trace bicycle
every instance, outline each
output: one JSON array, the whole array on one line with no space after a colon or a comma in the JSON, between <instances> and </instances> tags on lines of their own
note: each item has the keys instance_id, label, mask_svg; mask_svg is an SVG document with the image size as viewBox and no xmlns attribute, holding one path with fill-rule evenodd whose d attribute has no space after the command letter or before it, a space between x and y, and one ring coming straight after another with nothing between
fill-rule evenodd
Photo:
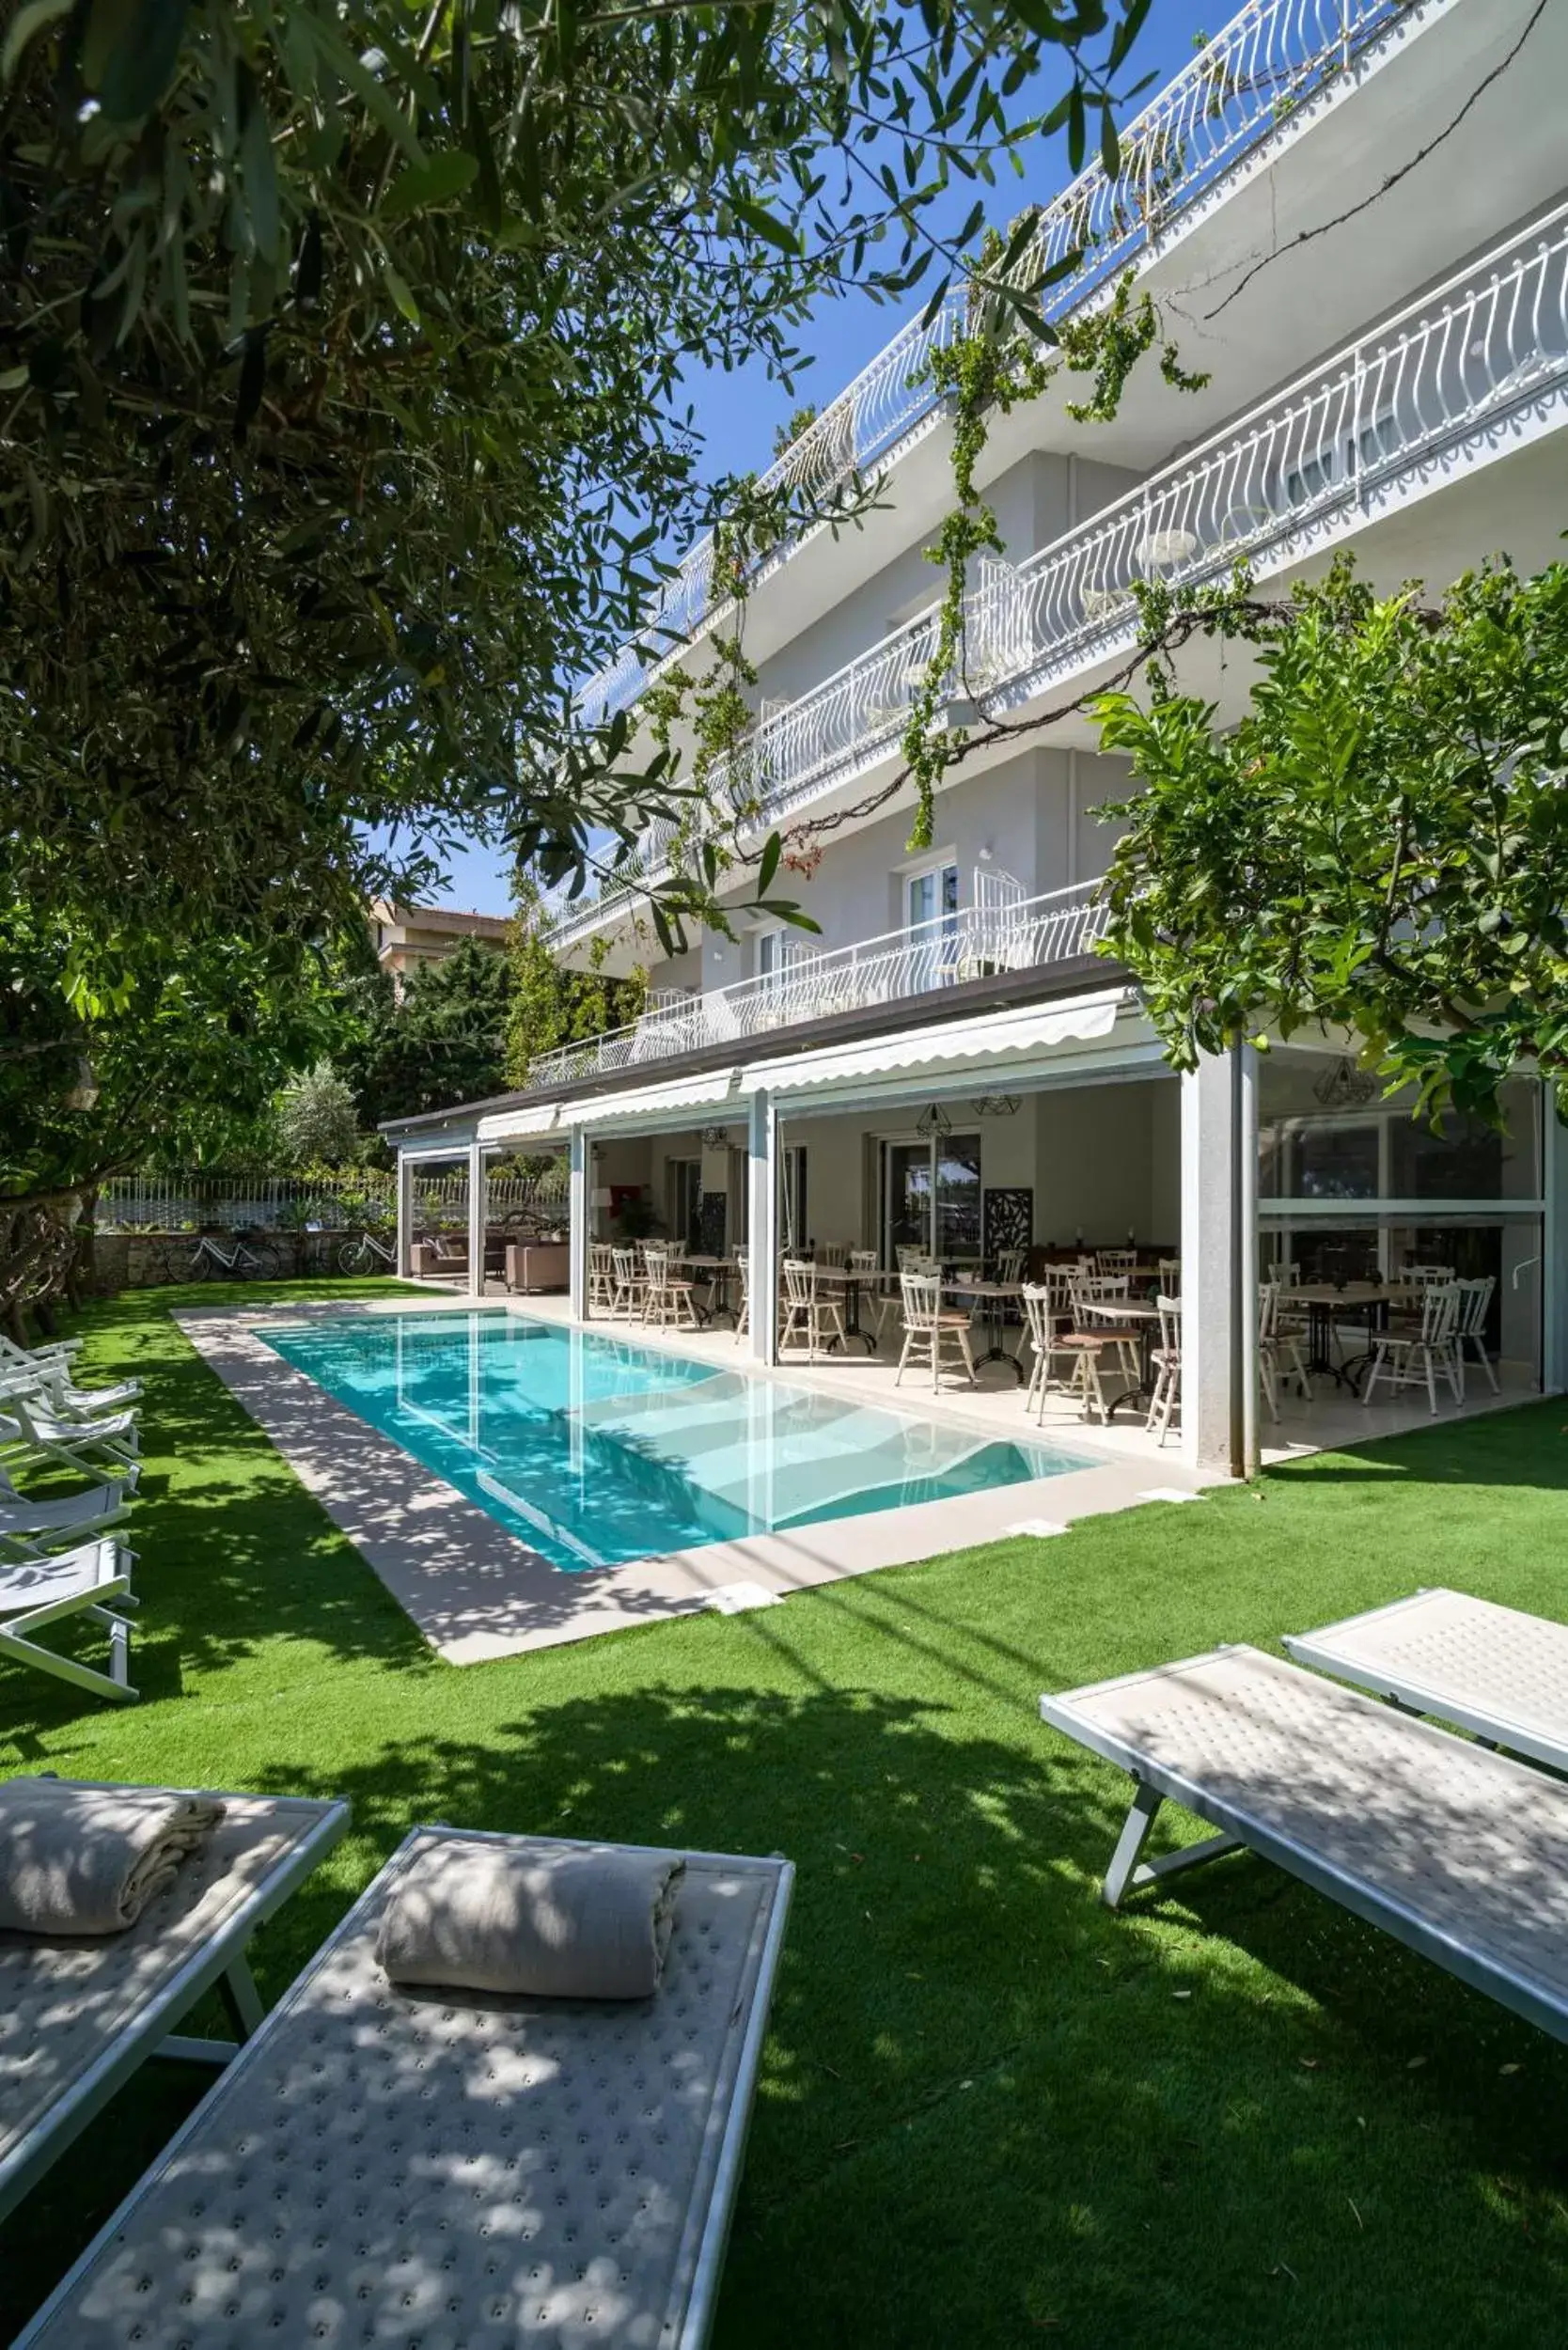
<instances>
[{"instance_id":1,"label":"bicycle","mask_svg":"<svg viewBox=\"0 0 1568 2350\"><path fill-rule=\"evenodd\" d=\"M235 1235L232 1247L227 1250L212 1235L205 1234L200 1237L180 1271L172 1273L172 1278L193 1281L207 1277L241 1280L249 1278L265 1279L276 1277L282 1265L278 1251L266 1243L253 1244Z\"/></svg>"},{"instance_id":2,"label":"bicycle","mask_svg":"<svg viewBox=\"0 0 1568 2350\"><path fill-rule=\"evenodd\" d=\"M337 1260L339 1270L345 1274L373 1274L396 1269L396 1251L366 1229L355 1241L345 1244L339 1252Z\"/></svg>"}]
</instances>

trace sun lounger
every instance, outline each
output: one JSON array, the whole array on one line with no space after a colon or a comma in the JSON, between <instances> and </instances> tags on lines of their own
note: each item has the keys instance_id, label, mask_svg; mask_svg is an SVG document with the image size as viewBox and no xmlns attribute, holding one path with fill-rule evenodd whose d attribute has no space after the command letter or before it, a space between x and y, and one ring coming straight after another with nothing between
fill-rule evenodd
<instances>
[{"instance_id":1,"label":"sun lounger","mask_svg":"<svg viewBox=\"0 0 1568 2350\"><path fill-rule=\"evenodd\" d=\"M263 2013L243 1955L248 1939L338 1841L349 1825L348 1806L341 1802L225 1794L226 1815L204 1849L182 1866L169 1890L152 1900L131 1929L110 1936L52 1940L0 1931L0 2216L25 2194L148 2057L162 2053L222 2065L234 2054L233 2043L175 2036L174 2029L200 1997L218 1984L241 2034L255 2030Z\"/></svg>"},{"instance_id":2,"label":"sun lounger","mask_svg":"<svg viewBox=\"0 0 1568 2350\"><path fill-rule=\"evenodd\" d=\"M137 1458L140 1447L134 1409L128 1409L99 1419L65 1419L49 1408L43 1391L21 1392L0 1389L0 1442L27 1447L46 1460L69 1465L93 1476L126 1474Z\"/></svg>"},{"instance_id":3,"label":"sun lounger","mask_svg":"<svg viewBox=\"0 0 1568 2350\"><path fill-rule=\"evenodd\" d=\"M0 1554L7 1551L27 1558L43 1558L53 1541L100 1532L123 1515L129 1496L135 1488L134 1471L125 1479L65 1496L38 1498L21 1493L0 1470Z\"/></svg>"},{"instance_id":4,"label":"sun lounger","mask_svg":"<svg viewBox=\"0 0 1568 2350\"><path fill-rule=\"evenodd\" d=\"M397 1879L432 1838L494 1842L431 1827L414 1832L21 2337L14 2350L119 2350L131 2311L146 2350L321 2342L389 2350L538 2342L636 2350L698 2350L712 2316L792 1876L787 1861L688 1854L662 1989L646 2002L542 2000L390 1985L372 1957L381 1916Z\"/></svg>"},{"instance_id":5,"label":"sun lounger","mask_svg":"<svg viewBox=\"0 0 1568 2350\"><path fill-rule=\"evenodd\" d=\"M132 1553L112 1537L85 1541L69 1551L33 1559L0 1563L0 1657L7 1657L92 1693L123 1702L138 1695L129 1682L130 1623L120 1609L137 1605L131 1591ZM107 1674L41 1644L33 1636L50 1624L85 1613L109 1632L110 1663Z\"/></svg>"},{"instance_id":6,"label":"sun lounger","mask_svg":"<svg viewBox=\"0 0 1568 2350\"><path fill-rule=\"evenodd\" d=\"M1136 1795L1104 1886L1104 1898L1114 1908L1129 1888L1244 1845L1560 2038L1568 2038L1568 1789L1533 1769L1249 1647L1236 1647L1040 1700L1043 1721L1133 1775ZM1217 1835L1145 1865L1139 1859L1151 1825L1168 1796L1210 1824Z\"/></svg>"},{"instance_id":7,"label":"sun lounger","mask_svg":"<svg viewBox=\"0 0 1568 2350\"><path fill-rule=\"evenodd\" d=\"M1292 1657L1416 1712L1439 1716L1492 1745L1568 1773L1568 1626L1441 1588L1421 1591L1380 1608L1283 1641Z\"/></svg>"}]
</instances>

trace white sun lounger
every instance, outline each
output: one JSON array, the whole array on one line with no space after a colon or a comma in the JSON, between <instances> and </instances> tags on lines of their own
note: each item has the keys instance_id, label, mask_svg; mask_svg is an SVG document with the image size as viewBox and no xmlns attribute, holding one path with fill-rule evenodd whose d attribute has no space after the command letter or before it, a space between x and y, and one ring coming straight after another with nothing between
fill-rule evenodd
<instances>
[{"instance_id":1,"label":"white sun lounger","mask_svg":"<svg viewBox=\"0 0 1568 2350\"><path fill-rule=\"evenodd\" d=\"M121 1701L133 1700L138 1693L129 1683L130 1622L118 1609L137 1605L130 1587L133 1554L110 1536L84 1542L69 1551L37 1559L0 1563L0 1654L97 1695ZM39 1643L33 1636L48 1625L84 1613L109 1629L110 1664L107 1674Z\"/></svg>"},{"instance_id":2,"label":"white sun lounger","mask_svg":"<svg viewBox=\"0 0 1568 2350\"><path fill-rule=\"evenodd\" d=\"M1132 1774L1137 1793L1103 1888L1105 1901L1116 1907L1126 1890L1239 1846L1249 1848L1554 2035L1568 2039L1568 1789L1529 1767L1251 1648L1239 1646L1040 1700L1043 1721ZM1212 1825L1217 1835L1145 1865L1139 1859L1151 1825L1167 1796Z\"/></svg>"},{"instance_id":3,"label":"white sun lounger","mask_svg":"<svg viewBox=\"0 0 1568 2350\"><path fill-rule=\"evenodd\" d=\"M372 1957L381 1915L398 1876L431 1841L510 1841L416 1828L12 2348L120 2350L133 2311L139 2350L251 2350L256 2343L323 2343L330 2350L492 2350L526 2342L586 2350L695 2350L708 2336L793 1874L787 1861L688 1854L662 1989L633 2004L530 1999L390 1985Z\"/></svg>"},{"instance_id":4,"label":"white sun lounger","mask_svg":"<svg viewBox=\"0 0 1568 2350\"><path fill-rule=\"evenodd\" d=\"M1410 1710L1437 1716L1493 1745L1568 1773L1568 1626L1438 1587L1301 1636L1287 1636L1283 1644L1294 1658Z\"/></svg>"},{"instance_id":5,"label":"white sun lounger","mask_svg":"<svg viewBox=\"0 0 1568 2350\"><path fill-rule=\"evenodd\" d=\"M8 1392L0 1386L0 1442L31 1448L38 1454L95 1476L125 1474L136 1461L140 1448L135 1411L130 1408L99 1419L66 1419L48 1408L44 1391Z\"/></svg>"},{"instance_id":6,"label":"white sun lounger","mask_svg":"<svg viewBox=\"0 0 1568 2350\"><path fill-rule=\"evenodd\" d=\"M135 1476L65 1496L38 1498L18 1492L4 1471L0 1471L0 1549L34 1559L45 1556L50 1543L71 1536L84 1537L102 1530L123 1516L129 1495L134 1491Z\"/></svg>"},{"instance_id":7,"label":"white sun lounger","mask_svg":"<svg viewBox=\"0 0 1568 2350\"><path fill-rule=\"evenodd\" d=\"M0 2216L14 2206L149 2055L162 2054L222 2065L235 2054L232 2042L178 2037L173 2030L196 2001L217 1983L241 2034L255 2030L263 2013L243 1955L248 1939L341 1839L349 1823L349 1806L339 1801L225 1794L226 1815L207 1845L182 1864L170 1888L149 1904L133 1926L118 1935L50 1939L0 1931Z\"/></svg>"}]
</instances>

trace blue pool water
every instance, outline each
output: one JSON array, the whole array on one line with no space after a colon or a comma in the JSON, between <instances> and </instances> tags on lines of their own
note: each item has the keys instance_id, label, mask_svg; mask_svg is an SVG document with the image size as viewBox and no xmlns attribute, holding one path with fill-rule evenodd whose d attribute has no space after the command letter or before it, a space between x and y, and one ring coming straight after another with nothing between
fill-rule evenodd
<instances>
[{"instance_id":1,"label":"blue pool water","mask_svg":"<svg viewBox=\"0 0 1568 2350\"><path fill-rule=\"evenodd\" d=\"M256 1333L290 1363L561 1568L574 1570L1054 1476L1088 1465L1084 1458L1047 1445L987 1440L979 1434L665 1354L629 1340L568 1329L500 1311L345 1318Z\"/></svg>"}]
</instances>

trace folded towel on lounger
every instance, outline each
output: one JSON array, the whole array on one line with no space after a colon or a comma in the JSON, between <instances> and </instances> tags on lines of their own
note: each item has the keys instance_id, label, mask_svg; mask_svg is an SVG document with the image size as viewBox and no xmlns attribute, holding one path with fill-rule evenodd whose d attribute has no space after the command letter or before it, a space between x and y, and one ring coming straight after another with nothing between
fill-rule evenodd
<instances>
[{"instance_id":1,"label":"folded towel on lounger","mask_svg":"<svg viewBox=\"0 0 1568 2350\"><path fill-rule=\"evenodd\" d=\"M148 1903L170 1886L182 1861L204 1841L224 1816L224 1805L210 1798L151 1788L100 1788L39 1778L18 1778L0 1783L0 1928L48 1935L103 1935L133 1926Z\"/></svg>"},{"instance_id":2,"label":"folded towel on lounger","mask_svg":"<svg viewBox=\"0 0 1568 2350\"><path fill-rule=\"evenodd\" d=\"M545 1854L533 1847L475 1841L432 1845L399 1881L384 1918L376 1956L393 1982L537 1996L604 1999L643 1998L657 1991L669 1939L683 1860L656 1853L568 1849Z\"/></svg>"}]
</instances>

